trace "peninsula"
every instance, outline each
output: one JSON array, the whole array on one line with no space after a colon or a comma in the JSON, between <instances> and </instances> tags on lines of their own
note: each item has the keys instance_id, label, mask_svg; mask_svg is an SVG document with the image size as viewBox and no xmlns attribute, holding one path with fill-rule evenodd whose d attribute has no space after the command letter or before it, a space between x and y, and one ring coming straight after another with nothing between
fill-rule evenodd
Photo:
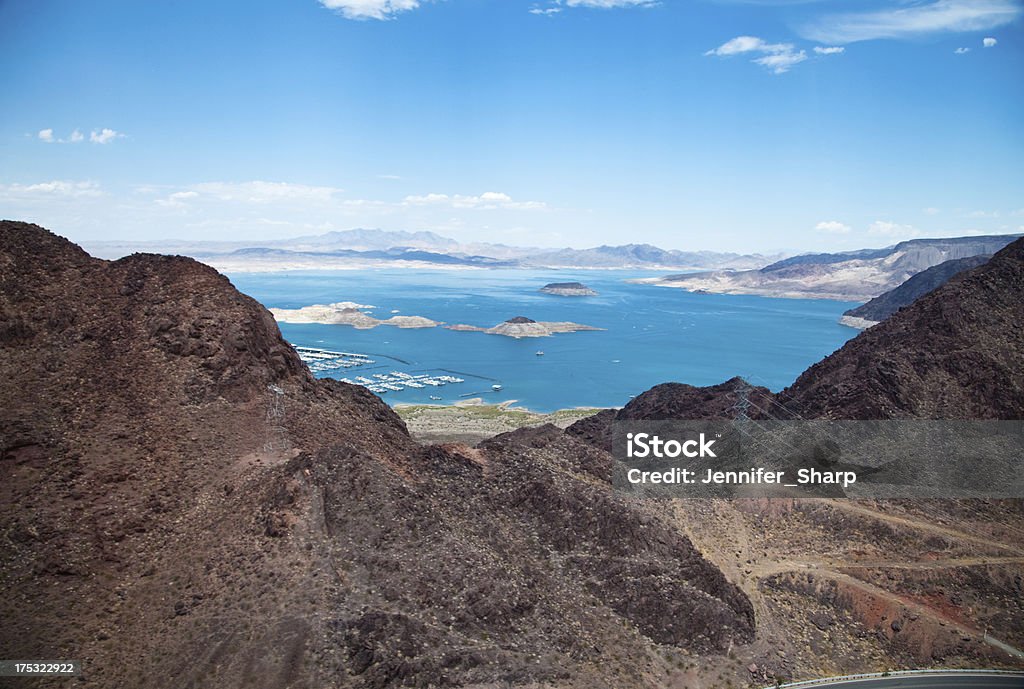
<instances>
[{"instance_id":1,"label":"peninsula","mask_svg":"<svg viewBox=\"0 0 1024 689\"><path fill-rule=\"evenodd\" d=\"M540 322L521 316L517 316L490 328L461 324L444 326L448 329L458 331L482 332L490 334L501 335L517 339L531 337L546 337L558 333L564 333L580 331L596 331L604 329L571 322Z\"/></svg>"}]
</instances>

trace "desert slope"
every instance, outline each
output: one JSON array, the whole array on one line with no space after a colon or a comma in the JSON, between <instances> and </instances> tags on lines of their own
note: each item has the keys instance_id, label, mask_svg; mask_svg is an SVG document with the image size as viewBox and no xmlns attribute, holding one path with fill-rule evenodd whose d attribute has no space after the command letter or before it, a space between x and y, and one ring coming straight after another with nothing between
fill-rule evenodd
<instances>
[{"instance_id":1,"label":"desert slope","mask_svg":"<svg viewBox=\"0 0 1024 689\"><path fill-rule=\"evenodd\" d=\"M829 254L804 255L781 260L758 270L716 271L677 275L637 281L694 291L799 298L820 298L844 300L867 300L895 288L913 275L945 261L994 253L1016 239L1020 235L996 235L998 236L910 240L885 249Z\"/></svg>"},{"instance_id":2,"label":"desert slope","mask_svg":"<svg viewBox=\"0 0 1024 689\"><path fill-rule=\"evenodd\" d=\"M937 288L962 271L977 267L987 262L990 256L983 254L944 262L915 274L895 288L877 297L858 307L845 311L840 323L860 328L869 327L880 322L902 308L909 305L922 296Z\"/></svg>"}]
</instances>

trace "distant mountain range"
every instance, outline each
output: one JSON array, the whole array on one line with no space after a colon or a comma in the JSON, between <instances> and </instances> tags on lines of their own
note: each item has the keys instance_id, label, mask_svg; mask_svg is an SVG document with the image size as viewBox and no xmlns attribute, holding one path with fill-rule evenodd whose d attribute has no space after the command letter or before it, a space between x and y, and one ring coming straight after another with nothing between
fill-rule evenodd
<instances>
[{"instance_id":1,"label":"distant mountain range","mask_svg":"<svg viewBox=\"0 0 1024 689\"><path fill-rule=\"evenodd\" d=\"M365 266L422 264L454 267L561 268L616 268L702 270L742 270L762 267L781 257L723 252L666 250L649 244L604 245L587 249L519 247L490 243L463 243L428 231L410 232L367 229L354 229L288 239L258 242L180 241L131 242L127 241L86 243L87 248L99 257L112 259L139 252L177 254L193 257L224 271L264 271L298 269L341 269Z\"/></svg>"},{"instance_id":2,"label":"distant mountain range","mask_svg":"<svg viewBox=\"0 0 1024 689\"><path fill-rule=\"evenodd\" d=\"M719 270L670 276L642 281L648 283L700 292L759 295L781 297L863 300L873 298L898 286L915 274L946 261L995 253L1021 235L994 235L972 237L910 240L882 249L870 249L830 254L811 254L796 256L777 261L760 269L736 271Z\"/></svg>"}]
</instances>

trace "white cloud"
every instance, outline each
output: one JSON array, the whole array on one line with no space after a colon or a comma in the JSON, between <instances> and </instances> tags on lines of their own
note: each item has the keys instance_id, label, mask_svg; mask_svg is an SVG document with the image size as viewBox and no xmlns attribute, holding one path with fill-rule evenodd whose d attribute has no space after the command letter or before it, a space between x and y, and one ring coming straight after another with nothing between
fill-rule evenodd
<instances>
[{"instance_id":1,"label":"white cloud","mask_svg":"<svg viewBox=\"0 0 1024 689\"><path fill-rule=\"evenodd\" d=\"M190 199L199 197L199 193L195 191L183 191L170 194L166 199L157 199L156 204L167 207L176 207L184 205L184 202Z\"/></svg>"},{"instance_id":2,"label":"white cloud","mask_svg":"<svg viewBox=\"0 0 1024 689\"><path fill-rule=\"evenodd\" d=\"M602 8L606 9L628 7L648 7L658 4L658 0L565 0L565 4L570 7L581 7Z\"/></svg>"},{"instance_id":3,"label":"white cloud","mask_svg":"<svg viewBox=\"0 0 1024 689\"><path fill-rule=\"evenodd\" d=\"M485 192L477 196L469 195L452 195L437 193L431 193L423 195L409 195L403 201L403 205L414 206L443 205L458 209L483 209L487 210L500 209L529 210L538 210L547 208L546 203L534 201L515 201L507 194L500 192Z\"/></svg>"},{"instance_id":4,"label":"white cloud","mask_svg":"<svg viewBox=\"0 0 1024 689\"><path fill-rule=\"evenodd\" d=\"M927 207L921 210L928 215L937 215L940 211L940 209L935 207Z\"/></svg>"},{"instance_id":5,"label":"white cloud","mask_svg":"<svg viewBox=\"0 0 1024 689\"><path fill-rule=\"evenodd\" d=\"M988 48L994 47L998 43L997 39L990 37L984 37L983 40L983 47Z\"/></svg>"},{"instance_id":6,"label":"white cloud","mask_svg":"<svg viewBox=\"0 0 1024 689\"><path fill-rule=\"evenodd\" d=\"M970 48L966 47L959 47L954 50L954 53L959 55L964 54L970 52Z\"/></svg>"},{"instance_id":7,"label":"white cloud","mask_svg":"<svg viewBox=\"0 0 1024 689\"><path fill-rule=\"evenodd\" d=\"M909 238L921 235L921 231L910 225L903 225L888 221L875 221L869 226L868 231L870 234L896 238Z\"/></svg>"},{"instance_id":8,"label":"white cloud","mask_svg":"<svg viewBox=\"0 0 1024 689\"><path fill-rule=\"evenodd\" d=\"M704 52L705 56L726 57L741 54L762 54L752 61L769 69L776 74L787 72L792 66L807 59L806 51L802 50L797 51L794 45L789 43L779 43L771 44L758 37L750 36L739 36L728 41L717 48Z\"/></svg>"},{"instance_id":9,"label":"white cloud","mask_svg":"<svg viewBox=\"0 0 1024 689\"><path fill-rule=\"evenodd\" d=\"M801 62L807 59L806 53L803 49L798 52L789 52L767 55L763 57L755 59L754 62L770 69L776 74L781 74L787 72L792 66Z\"/></svg>"},{"instance_id":10,"label":"white cloud","mask_svg":"<svg viewBox=\"0 0 1024 689\"><path fill-rule=\"evenodd\" d=\"M1021 13L1021 6L1018 0L931 0L877 11L828 15L802 27L801 32L807 38L825 43L844 44L859 41L886 38L906 38L929 33L979 31L993 28L1013 22Z\"/></svg>"},{"instance_id":11,"label":"white cloud","mask_svg":"<svg viewBox=\"0 0 1024 689\"><path fill-rule=\"evenodd\" d=\"M121 138L125 135L109 128L104 128L100 130L93 130L90 134L89 140L93 143L100 144L106 144L111 142L118 138Z\"/></svg>"},{"instance_id":12,"label":"white cloud","mask_svg":"<svg viewBox=\"0 0 1024 689\"><path fill-rule=\"evenodd\" d=\"M80 143L84 141L85 137L81 131L77 128L72 131L67 139L55 137L53 128L47 128L39 131L37 136L42 141L48 143L57 143L61 144L70 143ZM90 135L89 140L94 143L105 144L125 135L109 128L104 128L100 130L93 130Z\"/></svg>"},{"instance_id":13,"label":"white cloud","mask_svg":"<svg viewBox=\"0 0 1024 689\"><path fill-rule=\"evenodd\" d=\"M218 182L201 183L191 186L185 193L194 192L198 195L209 196L225 201L238 201L248 203L264 203L288 201L317 202L329 201L344 191L338 188L325 186L313 186L281 182L272 182L256 180L242 183Z\"/></svg>"},{"instance_id":14,"label":"white cloud","mask_svg":"<svg viewBox=\"0 0 1024 689\"><path fill-rule=\"evenodd\" d=\"M783 48L785 44L767 44L762 38L751 36L739 36L728 41L717 48L704 52L704 56L727 56L756 51L760 52L768 50L772 48Z\"/></svg>"},{"instance_id":15,"label":"white cloud","mask_svg":"<svg viewBox=\"0 0 1024 689\"><path fill-rule=\"evenodd\" d=\"M387 20L400 13L416 9L421 5L420 0L320 0L321 5L328 9L336 11L348 19L368 19Z\"/></svg>"},{"instance_id":16,"label":"white cloud","mask_svg":"<svg viewBox=\"0 0 1024 689\"><path fill-rule=\"evenodd\" d=\"M528 10L533 15L551 16L561 12L565 8L586 8L609 9L623 8L652 7L660 4L660 0L554 0L549 6L545 7L534 6Z\"/></svg>"},{"instance_id":17,"label":"white cloud","mask_svg":"<svg viewBox=\"0 0 1024 689\"><path fill-rule=\"evenodd\" d=\"M814 52L818 54L825 55L840 54L845 52L845 48L841 46L814 46Z\"/></svg>"},{"instance_id":18,"label":"white cloud","mask_svg":"<svg viewBox=\"0 0 1024 689\"><path fill-rule=\"evenodd\" d=\"M818 223L814 228L818 231L833 234L846 234L851 231L851 227L838 221L823 221Z\"/></svg>"},{"instance_id":19,"label":"white cloud","mask_svg":"<svg viewBox=\"0 0 1024 689\"><path fill-rule=\"evenodd\" d=\"M31 184L16 184L0 185L0 197L7 199L18 199L48 197L93 197L103 195L98 183L91 181L82 181L78 182L58 180Z\"/></svg>"}]
</instances>

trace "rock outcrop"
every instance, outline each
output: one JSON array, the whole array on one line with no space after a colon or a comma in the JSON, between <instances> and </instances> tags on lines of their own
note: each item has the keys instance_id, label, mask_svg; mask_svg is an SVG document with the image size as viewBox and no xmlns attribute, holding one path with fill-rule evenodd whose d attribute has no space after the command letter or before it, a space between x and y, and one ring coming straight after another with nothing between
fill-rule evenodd
<instances>
[{"instance_id":1,"label":"rock outcrop","mask_svg":"<svg viewBox=\"0 0 1024 689\"><path fill-rule=\"evenodd\" d=\"M734 294L748 294L779 297L861 300L873 298L895 288L912 276L935 265L951 260L994 253L1016 239L1018 234L944 239L914 239L887 248L830 254L803 255L781 260L758 270L732 271L717 271L672 275L661 278L635 280L640 282L685 289L689 291Z\"/></svg>"},{"instance_id":2,"label":"rock outcrop","mask_svg":"<svg viewBox=\"0 0 1024 689\"><path fill-rule=\"evenodd\" d=\"M950 260L934 266L912 276L897 287L875 298L860 306L845 312L840 320L842 324L861 329L873 326L885 319L900 309L911 304L917 299L944 284L957 274L984 264L989 260L990 255L979 255L965 258Z\"/></svg>"},{"instance_id":3,"label":"rock outcrop","mask_svg":"<svg viewBox=\"0 0 1024 689\"><path fill-rule=\"evenodd\" d=\"M564 283L550 283L538 290L543 293L559 296L570 296L574 297L585 296L598 296L597 292L589 287L579 282L568 282Z\"/></svg>"},{"instance_id":4,"label":"rock outcrop","mask_svg":"<svg viewBox=\"0 0 1024 689\"><path fill-rule=\"evenodd\" d=\"M460 324L444 326L448 329L458 331L481 332L509 337L517 339L524 338L546 337L559 333L567 333L581 331L598 331L604 329L571 322L551 322L535 321L523 316L516 316L491 328Z\"/></svg>"}]
</instances>

